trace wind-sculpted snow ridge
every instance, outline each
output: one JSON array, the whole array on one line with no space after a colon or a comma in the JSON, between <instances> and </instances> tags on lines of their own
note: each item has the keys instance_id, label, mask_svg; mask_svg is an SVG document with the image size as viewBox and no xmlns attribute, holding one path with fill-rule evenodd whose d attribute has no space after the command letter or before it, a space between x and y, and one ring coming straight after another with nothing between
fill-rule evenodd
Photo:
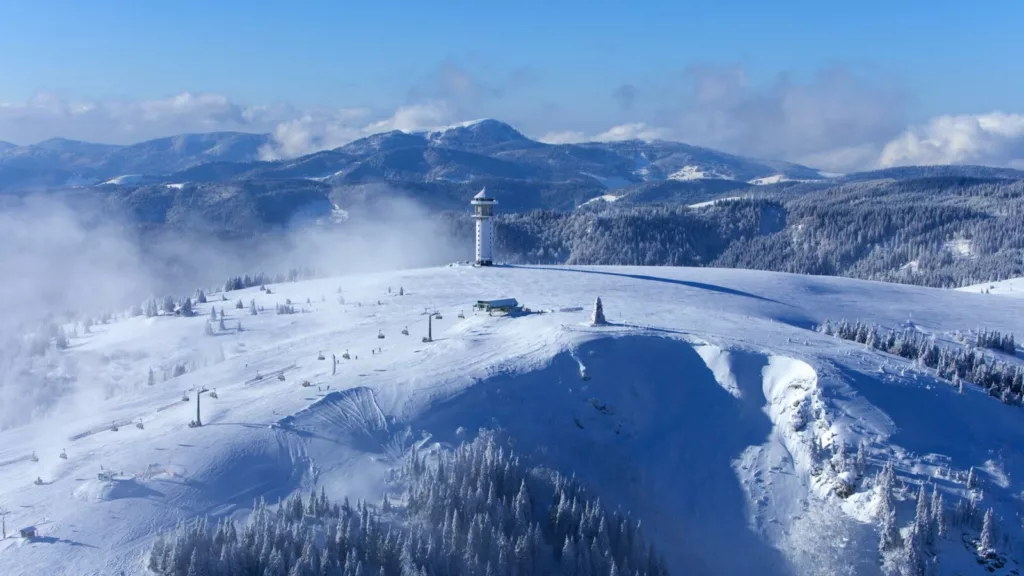
<instances>
[{"instance_id":1,"label":"wind-sculpted snow ridge","mask_svg":"<svg viewBox=\"0 0 1024 576\"><path fill-rule=\"evenodd\" d=\"M388 426L386 418L375 401L372 390L364 386L350 389L329 393L298 413L279 420L277 425L284 430L308 437L316 437L350 443L354 447L367 452L380 450L388 436Z\"/></svg>"},{"instance_id":2,"label":"wind-sculpted snow ridge","mask_svg":"<svg viewBox=\"0 0 1024 576\"><path fill-rule=\"evenodd\" d=\"M814 496L806 478L812 465L807 444L816 437L812 431L803 437L789 427L794 412L809 413L816 373L803 362L756 353L735 352L658 335L615 331L614 336L585 340L576 349L556 355L545 368L529 372L494 376L432 409L413 425L427 430L439 441L455 442L467 428L497 426L512 438L520 451L554 469L571 472L591 484L609 506L641 512L644 524L675 570L714 574L789 574L794 561L761 539L759 521L768 526L772 516L794 513L795 502ZM797 479L771 487L771 467L781 467ZM729 554L734 547L743 547L744 555ZM748 496L760 506L749 511ZM460 429L452 430L445 423L460 422ZM806 549L810 542L795 543ZM806 560L820 564L820 557Z\"/></svg>"}]
</instances>

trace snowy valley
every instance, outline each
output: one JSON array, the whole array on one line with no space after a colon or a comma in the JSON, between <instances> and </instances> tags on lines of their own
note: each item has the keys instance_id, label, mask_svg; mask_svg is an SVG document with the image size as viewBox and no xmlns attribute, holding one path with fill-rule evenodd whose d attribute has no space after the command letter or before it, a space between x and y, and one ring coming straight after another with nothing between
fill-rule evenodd
<instances>
[{"instance_id":1,"label":"snowy valley","mask_svg":"<svg viewBox=\"0 0 1024 576\"><path fill-rule=\"evenodd\" d=\"M1024 299L839 278L713 268L518 266L476 267L457 265L279 283L222 292L208 290L190 318L142 308L90 326L65 325L66 349L51 346L33 359L25 378L39 377L18 394L47 394L47 407L28 422L0 431L0 501L8 535L0 544L0 574L147 574L158 533L172 546L178 522L267 523L280 500L322 492L332 502L352 501L356 518L378 518L389 539L419 533L423 545L454 531L446 511L481 499L454 488L444 506L416 491L448 478L436 466L471 466L475 483L497 448L520 459L522 481L507 485L510 534L519 533L532 563L476 557L439 568L419 562L430 554L410 545L401 566L386 563L386 551L366 556L365 573L472 573L490 563L492 573L606 573L631 551L624 529L593 527L592 543L611 536L611 552L585 564L564 561L565 524L552 520L571 477L606 514L627 513L664 563L636 566L636 572L675 574L880 574L911 559L926 574L1017 574L1024 544L1021 521L1024 425L1018 395L1005 404L969 380L959 389L924 364L816 330L828 320L860 321L960 347L957 335L975 329L1024 334ZM526 309L510 315L473 311L476 301L514 296ZM983 352L1011 367L1020 365L1018 350ZM591 324L595 298L602 298L607 325ZM39 531L33 539L18 538L16 530L30 525ZM277 553L290 571L305 561ZM452 549L488 548L453 538ZM219 564L197 552L211 575ZM416 484L416 474L428 474L432 484ZM190 426L200 401L201 426ZM460 520L484 525L480 514ZM538 526L522 531L517 520Z\"/></svg>"}]
</instances>

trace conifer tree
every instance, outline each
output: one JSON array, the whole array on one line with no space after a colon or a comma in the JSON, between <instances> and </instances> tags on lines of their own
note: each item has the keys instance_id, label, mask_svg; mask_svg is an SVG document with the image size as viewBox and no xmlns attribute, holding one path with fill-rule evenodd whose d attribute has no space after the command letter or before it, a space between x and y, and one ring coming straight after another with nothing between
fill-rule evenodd
<instances>
[{"instance_id":1,"label":"conifer tree","mask_svg":"<svg viewBox=\"0 0 1024 576\"><path fill-rule=\"evenodd\" d=\"M992 508L988 508L984 515L982 531L980 537L979 546L982 551L992 550L995 542L993 510Z\"/></svg>"}]
</instances>

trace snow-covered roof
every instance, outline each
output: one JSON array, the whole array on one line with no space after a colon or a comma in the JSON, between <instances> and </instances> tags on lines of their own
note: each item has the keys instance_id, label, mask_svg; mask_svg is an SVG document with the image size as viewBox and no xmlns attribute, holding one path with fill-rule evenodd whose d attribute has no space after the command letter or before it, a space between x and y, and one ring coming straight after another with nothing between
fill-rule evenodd
<instances>
[{"instance_id":1,"label":"snow-covered roof","mask_svg":"<svg viewBox=\"0 0 1024 576\"><path fill-rule=\"evenodd\" d=\"M486 188L482 188L473 198L471 202L473 204L484 203L493 204L497 204L497 201L493 198L489 197L486 192Z\"/></svg>"},{"instance_id":2,"label":"snow-covered roof","mask_svg":"<svg viewBox=\"0 0 1024 576\"><path fill-rule=\"evenodd\" d=\"M503 299L483 300L478 301L478 305L485 305L494 308L515 307L519 305L515 298L501 298Z\"/></svg>"}]
</instances>

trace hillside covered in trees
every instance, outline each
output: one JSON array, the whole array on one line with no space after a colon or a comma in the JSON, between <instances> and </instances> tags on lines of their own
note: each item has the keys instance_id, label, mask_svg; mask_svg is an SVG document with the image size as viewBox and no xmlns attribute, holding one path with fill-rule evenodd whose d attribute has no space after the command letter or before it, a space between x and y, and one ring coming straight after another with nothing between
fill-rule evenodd
<instances>
[{"instance_id":1,"label":"hillside covered in trees","mask_svg":"<svg viewBox=\"0 0 1024 576\"><path fill-rule=\"evenodd\" d=\"M745 268L822 275L832 275L940 287L955 287L1024 275L1024 180L941 177L906 181L854 182L798 194L780 188L749 198L731 199L695 207L674 204L607 206L602 209L570 212L538 211L516 214L500 214L496 219L496 247L500 258L511 263L560 264L709 266ZM445 216L452 236L468 243L474 223L459 213Z\"/></svg>"}]
</instances>

